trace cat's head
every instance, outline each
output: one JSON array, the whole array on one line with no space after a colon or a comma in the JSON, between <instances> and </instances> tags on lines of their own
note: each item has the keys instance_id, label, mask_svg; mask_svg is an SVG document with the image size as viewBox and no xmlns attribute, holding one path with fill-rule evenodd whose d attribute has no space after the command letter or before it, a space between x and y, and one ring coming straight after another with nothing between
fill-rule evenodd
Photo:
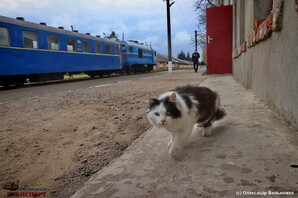
<instances>
[{"instance_id":1,"label":"cat's head","mask_svg":"<svg viewBox=\"0 0 298 198\"><path fill-rule=\"evenodd\" d=\"M160 128L162 127L165 128L172 125L175 120L181 117L181 111L179 110L179 106L177 103L177 96L175 92L168 92L168 93L161 97L157 99L155 98L148 99L149 108L147 112L147 117L152 125L156 126Z\"/></svg>"}]
</instances>

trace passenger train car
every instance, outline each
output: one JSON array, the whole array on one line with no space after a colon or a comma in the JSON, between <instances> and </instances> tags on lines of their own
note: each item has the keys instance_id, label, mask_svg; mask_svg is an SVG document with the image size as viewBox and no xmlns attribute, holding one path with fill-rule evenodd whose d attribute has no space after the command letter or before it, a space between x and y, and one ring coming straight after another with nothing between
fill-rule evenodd
<instances>
[{"instance_id":1,"label":"passenger train car","mask_svg":"<svg viewBox=\"0 0 298 198\"><path fill-rule=\"evenodd\" d=\"M2 16L0 16L0 84L5 86L22 84L27 81L34 82L63 79L65 73L86 73L92 77L115 73L144 71L152 71L153 66L156 62L156 52L147 46L131 42L124 42L114 41L109 39L92 36L89 34L82 34L75 31L70 31L66 30L62 27L56 28L47 26L45 23L38 24L24 21L23 18L14 19Z\"/></svg>"}]
</instances>

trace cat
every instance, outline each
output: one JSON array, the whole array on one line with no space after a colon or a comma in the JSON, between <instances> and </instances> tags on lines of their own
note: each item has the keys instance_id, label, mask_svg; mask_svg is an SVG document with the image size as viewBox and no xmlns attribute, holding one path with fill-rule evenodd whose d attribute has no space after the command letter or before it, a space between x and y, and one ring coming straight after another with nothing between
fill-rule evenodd
<instances>
[{"instance_id":1,"label":"cat","mask_svg":"<svg viewBox=\"0 0 298 198\"><path fill-rule=\"evenodd\" d=\"M222 118L226 115L225 111L220 105L220 99L218 94L206 87L186 85L186 86L178 87L172 91L161 94L159 98L152 98L148 99L149 108L147 111L147 118L152 125L157 127L166 129L171 135L171 139L168 146L170 156L174 159L178 159L182 157L183 153L183 149L192 131L194 124L197 124L198 127L203 127L202 136L210 136L212 132L212 126L213 122Z\"/></svg>"}]
</instances>

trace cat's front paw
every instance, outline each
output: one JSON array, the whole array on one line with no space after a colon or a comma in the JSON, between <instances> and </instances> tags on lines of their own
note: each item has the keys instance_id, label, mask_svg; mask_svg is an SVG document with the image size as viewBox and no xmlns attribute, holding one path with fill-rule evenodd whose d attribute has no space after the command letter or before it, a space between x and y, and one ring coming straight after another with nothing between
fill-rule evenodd
<instances>
[{"instance_id":1,"label":"cat's front paw","mask_svg":"<svg viewBox=\"0 0 298 198\"><path fill-rule=\"evenodd\" d=\"M202 135L204 137L206 137L211 136L212 132L212 127L211 126L203 128Z\"/></svg>"},{"instance_id":2,"label":"cat's front paw","mask_svg":"<svg viewBox=\"0 0 298 198\"><path fill-rule=\"evenodd\" d=\"M169 153L172 159L177 160L181 159L183 155L183 150L179 148L171 146L169 150Z\"/></svg>"},{"instance_id":3,"label":"cat's front paw","mask_svg":"<svg viewBox=\"0 0 298 198\"><path fill-rule=\"evenodd\" d=\"M203 127L204 123L202 122L197 122L197 127Z\"/></svg>"}]
</instances>

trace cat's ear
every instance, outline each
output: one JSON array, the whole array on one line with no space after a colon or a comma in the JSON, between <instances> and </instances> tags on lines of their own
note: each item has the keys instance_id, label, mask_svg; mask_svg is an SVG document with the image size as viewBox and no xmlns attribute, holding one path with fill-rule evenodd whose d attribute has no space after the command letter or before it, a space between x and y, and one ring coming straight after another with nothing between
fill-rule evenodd
<instances>
[{"instance_id":1,"label":"cat's ear","mask_svg":"<svg viewBox=\"0 0 298 198\"><path fill-rule=\"evenodd\" d=\"M147 98L146 102L150 107L155 105L159 103L158 99L152 98L151 99L148 95Z\"/></svg>"},{"instance_id":2,"label":"cat's ear","mask_svg":"<svg viewBox=\"0 0 298 198\"><path fill-rule=\"evenodd\" d=\"M174 103L176 102L176 93L174 91L170 96L169 102L170 101Z\"/></svg>"}]
</instances>

